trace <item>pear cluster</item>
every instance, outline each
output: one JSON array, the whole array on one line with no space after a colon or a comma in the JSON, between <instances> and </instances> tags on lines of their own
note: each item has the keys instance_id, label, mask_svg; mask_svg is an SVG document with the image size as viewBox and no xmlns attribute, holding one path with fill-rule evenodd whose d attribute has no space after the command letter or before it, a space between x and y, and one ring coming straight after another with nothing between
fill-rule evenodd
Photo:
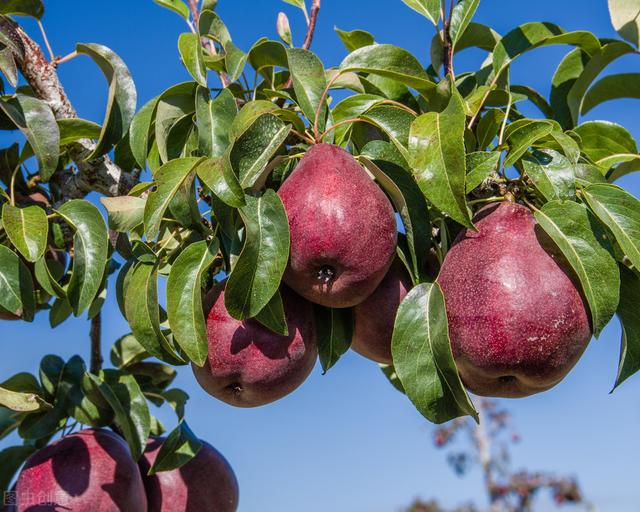
<instances>
[{"instance_id":1,"label":"pear cluster","mask_svg":"<svg viewBox=\"0 0 640 512\"><path fill-rule=\"evenodd\" d=\"M281 289L289 335L278 335L253 319L241 321L231 317L224 306L224 282L214 287L207 300L208 359L203 367L192 366L198 382L208 393L232 405L243 407L260 406L281 398L300 386L312 370L317 354L312 303L331 308L353 308L353 350L378 363L393 364L391 346L397 309L413 285L404 264L395 257L398 234L396 215L390 201L361 165L345 150L331 144L312 145L278 191L287 213L291 238L290 258ZM470 391L483 396L520 397L549 389L560 381L576 363L590 339L592 330L588 311L575 280L564 260L538 227L529 208L511 201L485 207L473 218L477 230L462 230L441 265L437 281L444 292L452 351L463 382Z\"/></svg>"},{"instance_id":2,"label":"pear cluster","mask_svg":"<svg viewBox=\"0 0 640 512\"><path fill-rule=\"evenodd\" d=\"M162 443L163 438L151 438L139 462L134 461L127 445L121 437L111 431L98 429L87 429L65 436L35 453L27 461L17 480L14 493L16 500L13 510L20 512L43 510L70 510L82 512L117 512L121 511L150 512L235 512L238 506L239 492L236 478L230 465L221 454L205 442L195 457L178 469L148 475Z\"/></svg>"}]
</instances>

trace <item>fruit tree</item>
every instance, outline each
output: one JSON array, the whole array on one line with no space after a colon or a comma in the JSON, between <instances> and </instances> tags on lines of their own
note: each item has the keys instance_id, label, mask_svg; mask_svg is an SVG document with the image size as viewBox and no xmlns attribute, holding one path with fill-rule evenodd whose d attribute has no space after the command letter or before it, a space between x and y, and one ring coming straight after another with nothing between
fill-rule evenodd
<instances>
[{"instance_id":1,"label":"fruit tree","mask_svg":"<svg viewBox=\"0 0 640 512\"><path fill-rule=\"evenodd\" d=\"M349 348L378 363L389 380L428 421L438 424L466 416L482 421L470 395L519 398L551 389L568 374L589 344L617 314L623 330L616 387L640 369L640 201L615 183L621 177L640 170L637 142L623 126L608 121L583 121L581 117L605 101L639 97L640 74L601 74L617 58L638 53L640 0L608 0L611 18L619 39L604 39L586 31L567 31L549 22L529 22L503 34L473 20L480 0L392 0L415 10L433 30L428 64L397 45L379 43L366 30L336 31L345 48L343 61L326 63L310 50L322 1L284 0L298 8L308 27L303 41L294 38L286 14L277 16L278 41L262 37L249 48L239 48L217 10L217 0L154 0L186 22L176 44L189 80L170 87L142 106L136 104L136 86L125 61L100 42L81 43L67 56L56 56L46 39L43 0L1 0L0 5L0 129L21 133L21 142L0 149L0 317L4 322L47 319L53 329L72 316L89 319L88 358L45 355L31 372L7 376L0 384L0 437L16 430L23 442L0 451L2 489L12 489L18 512L45 506L77 510L237 510L239 484L225 457L190 429L185 414L187 393L171 385L179 366L190 366L198 383L209 395L237 407L263 407L298 389L318 361L327 373ZM103 123L88 122L72 105L57 72L60 66L74 58L90 59L104 75L109 86ZM559 44L568 51L553 75L550 98L510 79L511 68L524 53ZM131 331L115 341L100 339L106 293L114 294ZM477 70L458 72L455 55L470 47L486 53ZM176 426L167 432L148 406L170 405L177 415ZM34 18L41 32L37 37L25 29L25 17ZM106 343L112 364L102 367Z\"/></svg>"}]
</instances>

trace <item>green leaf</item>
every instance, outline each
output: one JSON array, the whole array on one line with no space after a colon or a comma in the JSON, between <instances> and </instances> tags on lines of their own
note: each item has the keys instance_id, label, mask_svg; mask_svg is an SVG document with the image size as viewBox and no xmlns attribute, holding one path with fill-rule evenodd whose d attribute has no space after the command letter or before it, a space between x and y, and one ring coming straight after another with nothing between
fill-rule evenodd
<instances>
[{"instance_id":1,"label":"green leaf","mask_svg":"<svg viewBox=\"0 0 640 512\"><path fill-rule=\"evenodd\" d=\"M125 233L131 231L136 227L143 223L143 219L146 200L142 198L133 196L118 196L116 197L101 197L100 201L107 211L108 217L109 228L119 232Z\"/></svg>"},{"instance_id":2,"label":"green leaf","mask_svg":"<svg viewBox=\"0 0 640 512\"><path fill-rule=\"evenodd\" d=\"M297 7L306 12L306 9L305 0L282 0L286 3Z\"/></svg>"},{"instance_id":3,"label":"green leaf","mask_svg":"<svg viewBox=\"0 0 640 512\"><path fill-rule=\"evenodd\" d=\"M401 0L409 7L425 17L435 26L437 26L440 19L440 0Z\"/></svg>"},{"instance_id":4,"label":"green leaf","mask_svg":"<svg viewBox=\"0 0 640 512\"><path fill-rule=\"evenodd\" d=\"M509 146L509 152L503 163L505 169L515 164L527 151L532 145L540 139L550 134L553 130L554 126L551 122L543 120L537 120L523 119L523 120L510 124L507 130L505 130L505 139Z\"/></svg>"},{"instance_id":5,"label":"green leaf","mask_svg":"<svg viewBox=\"0 0 640 512\"><path fill-rule=\"evenodd\" d=\"M57 389L65 364L64 360L60 356L54 355L48 355L43 357L40 364L39 373L40 381L46 397L49 399L53 399L56 395Z\"/></svg>"},{"instance_id":6,"label":"green leaf","mask_svg":"<svg viewBox=\"0 0 640 512\"><path fill-rule=\"evenodd\" d=\"M229 161L243 188L249 188L253 187L264 178L264 173L270 160L286 139L291 129L291 125L286 124L274 115L269 113L258 116L254 121L238 138L233 144L229 156Z\"/></svg>"},{"instance_id":7,"label":"green leaf","mask_svg":"<svg viewBox=\"0 0 640 512\"><path fill-rule=\"evenodd\" d=\"M411 126L409 142L409 162L417 182L425 197L439 209L464 226L473 228L465 197L465 177L466 171L464 137L466 119L463 102L458 93L454 94L443 113L429 112L418 117Z\"/></svg>"},{"instance_id":8,"label":"green leaf","mask_svg":"<svg viewBox=\"0 0 640 512\"><path fill-rule=\"evenodd\" d=\"M390 197L402 220L412 260L412 273L419 280L425 279L426 261L431 244L431 228L429 210L423 195L409 172L386 159L385 155L380 152L381 141L374 141L369 143L363 148L362 155L368 157L359 159L373 175L380 185ZM368 159L375 158L375 163Z\"/></svg>"},{"instance_id":9,"label":"green leaf","mask_svg":"<svg viewBox=\"0 0 640 512\"><path fill-rule=\"evenodd\" d=\"M194 80L203 87L207 87L207 82L206 69L204 63L203 53L200 35L189 32L180 35L178 41L178 47L181 59L187 70Z\"/></svg>"},{"instance_id":10,"label":"green leaf","mask_svg":"<svg viewBox=\"0 0 640 512\"><path fill-rule=\"evenodd\" d=\"M621 37L637 47L640 45L640 3L636 0L608 0L609 11L612 23L615 29Z\"/></svg>"},{"instance_id":11,"label":"green leaf","mask_svg":"<svg viewBox=\"0 0 640 512\"><path fill-rule=\"evenodd\" d=\"M78 316L91 305L101 286L105 269L108 261L108 233L106 224L99 210L92 204L85 200L76 199L64 203L57 211L74 231L74 255L71 279L68 286L67 295L75 316Z\"/></svg>"},{"instance_id":12,"label":"green leaf","mask_svg":"<svg viewBox=\"0 0 640 512\"><path fill-rule=\"evenodd\" d=\"M437 283L423 283L412 289L400 305L396 317L392 341L392 352L395 370L407 395L420 413L432 422L440 424L463 415L472 415L478 422L478 415L462 384L457 371L451 350L448 332L448 325L443 294Z\"/></svg>"},{"instance_id":13,"label":"green leaf","mask_svg":"<svg viewBox=\"0 0 640 512\"><path fill-rule=\"evenodd\" d=\"M113 365L118 368L124 368L148 358L151 356L132 334L128 334L118 339L112 347L110 354L110 360Z\"/></svg>"},{"instance_id":14,"label":"green leaf","mask_svg":"<svg viewBox=\"0 0 640 512\"><path fill-rule=\"evenodd\" d=\"M200 16L198 30L201 36L210 38L215 40L224 46L231 41L231 37L226 26L219 16L213 10L207 9L203 9Z\"/></svg>"},{"instance_id":15,"label":"green leaf","mask_svg":"<svg viewBox=\"0 0 640 512\"><path fill-rule=\"evenodd\" d=\"M505 113L499 109L490 109L480 120L476 132L478 149L483 150L487 148L498 134L501 126L504 120Z\"/></svg>"},{"instance_id":16,"label":"green leaf","mask_svg":"<svg viewBox=\"0 0 640 512\"><path fill-rule=\"evenodd\" d=\"M8 492L13 477L29 456L35 452L37 448L31 445L20 445L5 448L0 453L0 488L3 492L8 508L10 508L7 490Z\"/></svg>"},{"instance_id":17,"label":"green leaf","mask_svg":"<svg viewBox=\"0 0 640 512\"><path fill-rule=\"evenodd\" d=\"M41 0L4 0L0 5L0 14L6 15L15 14L13 15L30 16L39 19L44 15L44 5Z\"/></svg>"},{"instance_id":18,"label":"green leaf","mask_svg":"<svg viewBox=\"0 0 640 512\"><path fill-rule=\"evenodd\" d=\"M67 320L73 313L72 307L70 305L67 297L59 298L55 300L49 312L49 321L51 328L55 328Z\"/></svg>"},{"instance_id":19,"label":"green leaf","mask_svg":"<svg viewBox=\"0 0 640 512\"><path fill-rule=\"evenodd\" d=\"M597 162L602 159L618 154L638 154L638 149L637 144L629 132L623 127L615 123L604 121L590 121L582 124L573 130L579 135L581 142L581 146L582 152L588 156L592 161Z\"/></svg>"},{"instance_id":20,"label":"green leaf","mask_svg":"<svg viewBox=\"0 0 640 512\"><path fill-rule=\"evenodd\" d=\"M584 115L597 106L607 101L623 98L640 98L640 73L622 73L603 77L591 87L583 99L581 107L581 114Z\"/></svg>"},{"instance_id":21,"label":"green leaf","mask_svg":"<svg viewBox=\"0 0 640 512\"><path fill-rule=\"evenodd\" d=\"M587 187L583 190L584 196L589 206L602 223L610 229L620 247L636 269L640 268L640 201L624 190L614 185L604 184L594 184Z\"/></svg>"},{"instance_id":22,"label":"green leaf","mask_svg":"<svg viewBox=\"0 0 640 512\"><path fill-rule=\"evenodd\" d=\"M405 391L395 369L392 365L383 364L379 364L380 369L388 380L391 385L398 391L403 394L405 394Z\"/></svg>"},{"instance_id":23,"label":"green leaf","mask_svg":"<svg viewBox=\"0 0 640 512\"><path fill-rule=\"evenodd\" d=\"M640 318L637 311L637 306L640 302L640 278L632 271L621 265L620 270L621 283L620 292L620 302L618 306L617 314L620 320L622 327L622 333L619 366L614 389L640 369Z\"/></svg>"},{"instance_id":24,"label":"green leaf","mask_svg":"<svg viewBox=\"0 0 640 512\"><path fill-rule=\"evenodd\" d=\"M518 94L524 96L536 106L547 118L552 119L554 115L553 110L546 100L541 94L531 87L520 85L511 85L511 91L514 95Z\"/></svg>"},{"instance_id":25,"label":"green leaf","mask_svg":"<svg viewBox=\"0 0 640 512\"><path fill-rule=\"evenodd\" d=\"M392 79L410 86L420 91L427 91L432 89L436 86L430 79L420 63L412 54L401 48L387 44L376 44L361 48L349 54L340 65L341 72L354 71L360 71Z\"/></svg>"},{"instance_id":26,"label":"green leaf","mask_svg":"<svg viewBox=\"0 0 640 512\"><path fill-rule=\"evenodd\" d=\"M558 44L566 44L578 46L590 55L596 52L601 48L599 40L592 33L585 31L566 32L558 26L547 22L532 22L521 25L504 36L494 48L493 57L493 67L497 75L503 70L516 58L529 50L543 46Z\"/></svg>"},{"instance_id":27,"label":"green leaf","mask_svg":"<svg viewBox=\"0 0 640 512\"><path fill-rule=\"evenodd\" d=\"M478 7L480 0L462 0L454 7L449 25L450 38L454 47L460 39L469 25Z\"/></svg>"},{"instance_id":28,"label":"green leaf","mask_svg":"<svg viewBox=\"0 0 640 512\"><path fill-rule=\"evenodd\" d=\"M392 106L382 105L371 109L361 116L361 117L377 127L385 133L403 155L406 159L409 136L411 125L417 117L403 109Z\"/></svg>"},{"instance_id":29,"label":"green leaf","mask_svg":"<svg viewBox=\"0 0 640 512\"><path fill-rule=\"evenodd\" d=\"M242 250L230 275L225 290L225 305L230 315L238 319L254 317L268 304L278 289L288 261L290 241L288 221L284 207L275 191L268 189L261 198L246 197L247 204L239 210L245 226L245 240Z\"/></svg>"},{"instance_id":30,"label":"green leaf","mask_svg":"<svg viewBox=\"0 0 640 512\"><path fill-rule=\"evenodd\" d=\"M183 364L182 360L176 353L160 327L160 311L158 302L157 279L157 269L153 264L138 263L129 270L124 291L124 302L125 316L132 330L134 338L152 355L171 364Z\"/></svg>"},{"instance_id":31,"label":"green leaf","mask_svg":"<svg viewBox=\"0 0 640 512\"><path fill-rule=\"evenodd\" d=\"M305 117L313 124L323 93L327 86L324 66L318 57L310 51L302 49L290 48L286 50L295 93L297 101ZM319 123L320 130L324 130L324 121L325 115L324 104L320 110Z\"/></svg>"},{"instance_id":32,"label":"green leaf","mask_svg":"<svg viewBox=\"0 0 640 512\"><path fill-rule=\"evenodd\" d=\"M51 405L47 403L44 399L37 394L30 392L28 393L13 391L4 387L0 387L0 405L14 411L23 412L30 412L51 409Z\"/></svg>"},{"instance_id":33,"label":"green leaf","mask_svg":"<svg viewBox=\"0 0 640 512\"><path fill-rule=\"evenodd\" d=\"M80 54L85 54L92 58L101 69L108 81L109 89L105 118L102 124L102 130L96 146L90 155L86 156L84 160L92 160L110 151L113 146L125 136L135 113L137 96L135 85L128 68L122 59L111 50L105 46L97 44L77 44L76 51Z\"/></svg>"},{"instance_id":34,"label":"green leaf","mask_svg":"<svg viewBox=\"0 0 640 512\"><path fill-rule=\"evenodd\" d=\"M27 261L34 262L44 255L47 246L48 230L48 222L46 213L44 209L38 206L31 206L20 208L4 203L2 210L2 221L4 229L11 242L25 258Z\"/></svg>"},{"instance_id":35,"label":"green leaf","mask_svg":"<svg viewBox=\"0 0 640 512\"><path fill-rule=\"evenodd\" d=\"M243 73L248 57L248 55L243 52L230 41L224 45L225 51L225 67L230 80L233 82L237 81Z\"/></svg>"},{"instance_id":36,"label":"green leaf","mask_svg":"<svg viewBox=\"0 0 640 512\"><path fill-rule=\"evenodd\" d=\"M373 45L375 42L373 35L367 31L361 30L344 31L336 27L334 29L349 52L352 52L365 46Z\"/></svg>"},{"instance_id":37,"label":"green leaf","mask_svg":"<svg viewBox=\"0 0 640 512\"><path fill-rule=\"evenodd\" d=\"M179 190L188 180L193 179L193 172L196 166L200 163L201 159L193 157L187 157L174 160L168 162L158 169L154 177L157 183L157 189L149 194L145 207L144 214L144 220L145 234L148 240L152 240L156 238L159 232L162 219L167 209Z\"/></svg>"},{"instance_id":38,"label":"green leaf","mask_svg":"<svg viewBox=\"0 0 640 512\"><path fill-rule=\"evenodd\" d=\"M353 324L352 311L349 309L332 309L317 305L314 305L315 323L319 358L323 369L323 373L326 373L350 347L353 334Z\"/></svg>"},{"instance_id":39,"label":"green leaf","mask_svg":"<svg viewBox=\"0 0 640 512\"><path fill-rule=\"evenodd\" d=\"M238 179L231 168L224 158L207 158L200 163L196 168L196 172L201 181L222 201L226 204L234 208L239 208L245 204L243 191Z\"/></svg>"},{"instance_id":40,"label":"green leaf","mask_svg":"<svg viewBox=\"0 0 640 512\"><path fill-rule=\"evenodd\" d=\"M15 430L18 426L18 419L20 416L9 409L0 407L0 439L4 439Z\"/></svg>"},{"instance_id":41,"label":"green leaf","mask_svg":"<svg viewBox=\"0 0 640 512\"><path fill-rule=\"evenodd\" d=\"M56 403L63 402L65 406L65 415L70 416L82 424L98 427L103 427L113 422L113 413L108 404L102 397L100 393L88 378L84 361L77 355L70 358L64 366L58 384Z\"/></svg>"},{"instance_id":42,"label":"green leaf","mask_svg":"<svg viewBox=\"0 0 640 512\"><path fill-rule=\"evenodd\" d=\"M535 218L542 228L551 238L561 251L579 279L584 295L589 305L594 333L597 337L616 311L619 299L619 285L620 281L618 267L606 244L606 235L592 214L583 206L571 201L552 201L545 204L542 209L534 212Z\"/></svg>"},{"instance_id":43,"label":"green leaf","mask_svg":"<svg viewBox=\"0 0 640 512\"><path fill-rule=\"evenodd\" d=\"M156 3L176 13L180 16L186 20L188 20L190 16L190 12L189 7L185 4L183 0L152 0Z\"/></svg>"},{"instance_id":44,"label":"green leaf","mask_svg":"<svg viewBox=\"0 0 640 512\"><path fill-rule=\"evenodd\" d=\"M170 134L173 127L183 119L191 117L195 110L195 96L197 88L197 82L186 82L174 86L162 93L157 103L155 121L155 132L156 142L159 154L163 162L169 162L168 142L171 140Z\"/></svg>"},{"instance_id":45,"label":"green leaf","mask_svg":"<svg viewBox=\"0 0 640 512\"><path fill-rule=\"evenodd\" d=\"M577 164L574 168L577 183L583 186L587 186L592 183L607 183L606 179L603 175L599 168L594 165L588 164Z\"/></svg>"},{"instance_id":46,"label":"green leaf","mask_svg":"<svg viewBox=\"0 0 640 512\"><path fill-rule=\"evenodd\" d=\"M115 422L128 444L134 460L138 460L144 451L150 430L150 415L147 402L138 384L132 375L122 373L118 370L103 370L99 376L88 374L104 398L114 410L115 416Z\"/></svg>"},{"instance_id":47,"label":"green leaf","mask_svg":"<svg viewBox=\"0 0 640 512\"><path fill-rule=\"evenodd\" d=\"M26 138L34 152L38 162L40 176L42 181L48 182L57 167L60 141L60 135L58 126L51 108L46 102L30 96L19 94L12 97L0 99L0 110L13 122Z\"/></svg>"},{"instance_id":48,"label":"green leaf","mask_svg":"<svg viewBox=\"0 0 640 512\"><path fill-rule=\"evenodd\" d=\"M548 201L556 199L562 200L566 199L570 200L575 198L575 176L574 167L570 161L563 155L553 150L547 149L536 150L521 161L525 172L544 199Z\"/></svg>"},{"instance_id":49,"label":"green leaf","mask_svg":"<svg viewBox=\"0 0 640 512\"><path fill-rule=\"evenodd\" d=\"M577 125L582 103L589 88L600 73L611 63L618 58L636 51L632 46L622 41L613 40L607 43L598 51L592 54L590 58L583 52L577 51L573 52L562 62L554 76L554 89L552 90L551 103L557 119L561 122L564 128L569 128ZM557 82L561 82L558 86Z\"/></svg>"},{"instance_id":50,"label":"green leaf","mask_svg":"<svg viewBox=\"0 0 640 512\"><path fill-rule=\"evenodd\" d=\"M0 39L0 71L5 77L9 83L14 88L18 86L18 72L15 57L12 48L2 45L3 41Z\"/></svg>"},{"instance_id":51,"label":"green leaf","mask_svg":"<svg viewBox=\"0 0 640 512\"><path fill-rule=\"evenodd\" d=\"M155 115L159 97L155 97L144 105L135 115L131 121L129 138L132 153L138 165L141 169L145 168L146 159L149 152L149 145L152 122Z\"/></svg>"},{"instance_id":52,"label":"green leaf","mask_svg":"<svg viewBox=\"0 0 640 512\"><path fill-rule=\"evenodd\" d=\"M341 101L333 108L332 113L333 120L335 124L348 119L353 119L359 117L374 106L385 100L382 96L370 94L357 94L348 97ZM350 123L348 124L339 126L334 130L335 138L335 143L339 145L345 141L354 124Z\"/></svg>"},{"instance_id":53,"label":"green leaf","mask_svg":"<svg viewBox=\"0 0 640 512\"><path fill-rule=\"evenodd\" d=\"M201 284L203 275L210 267L214 261L219 249L217 240L208 245L205 240L190 245L183 250L173 264L169 276L167 286L167 310L169 322L175 339L185 353L196 365L201 366L206 362L208 347L206 328L202 300L202 288Z\"/></svg>"},{"instance_id":54,"label":"green leaf","mask_svg":"<svg viewBox=\"0 0 640 512\"><path fill-rule=\"evenodd\" d=\"M500 159L500 152L482 152L474 152L466 155L466 165L467 169L466 184L466 189L467 193L471 192L490 176L497 171L497 167Z\"/></svg>"},{"instance_id":55,"label":"green leaf","mask_svg":"<svg viewBox=\"0 0 640 512\"><path fill-rule=\"evenodd\" d=\"M196 123L198 128L199 146L200 153L204 156L215 157L223 156L229 145L229 128L237 113L236 101L233 95L228 89L224 89L216 98L211 99L209 89L202 87L198 87L195 106L196 112Z\"/></svg>"},{"instance_id":56,"label":"green leaf","mask_svg":"<svg viewBox=\"0 0 640 512\"><path fill-rule=\"evenodd\" d=\"M185 413L185 407L186 403L190 397L186 392L181 389L174 388L164 391L162 394L163 397L172 408L174 409L179 420L183 420Z\"/></svg>"},{"instance_id":57,"label":"green leaf","mask_svg":"<svg viewBox=\"0 0 640 512\"><path fill-rule=\"evenodd\" d=\"M202 442L196 437L188 426L186 421L182 420L174 430L168 436L161 446L154 463L150 469L148 474L152 475L158 472L165 471L170 471L179 468L194 458L202 447Z\"/></svg>"},{"instance_id":58,"label":"green leaf","mask_svg":"<svg viewBox=\"0 0 640 512\"><path fill-rule=\"evenodd\" d=\"M253 318L258 322L269 329L273 332L282 336L288 336L289 332L282 299L280 292L277 291L266 306Z\"/></svg>"},{"instance_id":59,"label":"green leaf","mask_svg":"<svg viewBox=\"0 0 640 512\"><path fill-rule=\"evenodd\" d=\"M28 321L32 321L35 310L35 299L32 278L28 268L16 254L5 246L0 245L0 306L10 313Z\"/></svg>"},{"instance_id":60,"label":"green leaf","mask_svg":"<svg viewBox=\"0 0 640 512\"><path fill-rule=\"evenodd\" d=\"M68 119L58 119L57 122L60 134L60 146L62 147L74 143L81 139L96 139L100 136L101 128L98 124L84 119L74 118Z\"/></svg>"},{"instance_id":61,"label":"green leaf","mask_svg":"<svg viewBox=\"0 0 640 512\"><path fill-rule=\"evenodd\" d=\"M263 38L255 43L250 50L248 54L248 61L254 69L270 79L270 68L278 67L283 68L288 67L288 61L285 47L279 42L270 40Z\"/></svg>"}]
</instances>

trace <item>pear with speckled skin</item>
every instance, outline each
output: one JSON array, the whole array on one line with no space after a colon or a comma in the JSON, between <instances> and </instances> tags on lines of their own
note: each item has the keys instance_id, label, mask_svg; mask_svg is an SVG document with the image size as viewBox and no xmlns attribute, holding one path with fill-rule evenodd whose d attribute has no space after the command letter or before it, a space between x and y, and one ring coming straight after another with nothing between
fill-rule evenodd
<instances>
[{"instance_id":1,"label":"pear with speckled skin","mask_svg":"<svg viewBox=\"0 0 640 512\"><path fill-rule=\"evenodd\" d=\"M396 314L400 304L411 288L411 279L404 265L400 260L396 260L376 290L364 301L353 309L353 335L351 348L361 355L376 362L386 364L392 364L391 344Z\"/></svg>"},{"instance_id":2,"label":"pear with speckled skin","mask_svg":"<svg viewBox=\"0 0 640 512\"><path fill-rule=\"evenodd\" d=\"M211 289L205 300L205 310L207 317L208 356L203 368L192 363L192 368L197 381L206 392L225 402L238 407L258 407L279 399L292 392L302 384L313 369L317 356L317 349L312 305L283 285L280 290L289 334L285 336L274 333L254 319L240 320L231 317L224 304L224 282Z\"/></svg>"},{"instance_id":3,"label":"pear with speckled skin","mask_svg":"<svg viewBox=\"0 0 640 512\"><path fill-rule=\"evenodd\" d=\"M578 361L592 336L590 317L573 275L548 236L538 226L530 210L522 205L507 202L489 206L479 211L473 221L478 231L466 230L460 233L444 260L438 280L445 297L452 351L463 382L476 395L517 398L547 390L562 380Z\"/></svg>"},{"instance_id":4,"label":"pear with speckled skin","mask_svg":"<svg viewBox=\"0 0 640 512\"><path fill-rule=\"evenodd\" d=\"M317 144L309 149L289 178L285 180L278 193L282 200L288 217L291 236L290 260L283 279L296 292L310 301L329 307L340 308L355 306L368 297L383 279L394 257L397 240L397 228L393 207L381 189L377 186L364 169L347 151L331 144Z\"/></svg>"}]
</instances>

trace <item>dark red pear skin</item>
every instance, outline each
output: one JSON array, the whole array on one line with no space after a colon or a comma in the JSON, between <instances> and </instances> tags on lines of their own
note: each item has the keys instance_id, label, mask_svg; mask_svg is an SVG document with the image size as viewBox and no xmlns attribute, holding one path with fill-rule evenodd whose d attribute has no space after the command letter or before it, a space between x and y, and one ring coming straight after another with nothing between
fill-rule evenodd
<instances>
[{"instance_id":1,"label":"dark red pear skin","mask_svg":"<svg viewBox=\"0 0 640 512\"><path fill-rule=\"evenodd\" d=\"M147 501L141 476L137 465L133 460L124 440L110 431L87 429L66 436L38 451L28 459L18 478L16 486L17 512L73 511L84 512L100 512L143 511L147 510Z\"/></svg>"},{"instance_id":2,"label":"dark red pear skin","mask_svg":"<svg viewBox=\"0 0 640 512\"><path fill-rule=\"evenodd\" d=\"M378 287L368 298L353 309L354 321L354 328L351 348L359 354L376 362L386 364L392 364L391 343L396 314L400 304L412 286L411 279L402 262L396 259Z\"/></svg>"},{"instance_id":3,"label":"dark red pear skin","mask_svg":"<svg viewBox=\"0 0 640 512\"><path fill-rule=\"evenodd\" d=\"M394 257L397 240L397 227L393 208L386 196L357 161L346 151L331 144L318 144L309 149L293 172L278 191L287 213L291 234L291 247L290 260L283 279L296 292L310 301L329 307L340 308L355 306L373 292L384 276Z\"/></svg>"},{"instance_id":4,"label":"dark red pear skin","mask_svg":"<svg viewBox=\"0 0 640 512\"><path fill-rule=\"evenodd\" d=\"M506 202L485 207L473 219L478 232L466 230L459 234L444 260L438 280L445 297L452 351L463 382L471 392L481 396L522 397L550 389L564 378L581 356L591 338L590 316L572 273L553 243L537 224L530 210L519 204Z\"/></svg>"},{"instance_id":5,"label":"dark red pear skin","mask_svg":"<svg viewBox=\"0 0 640 512\"><path fill-rule=\"evenodd\" d=\"M148 512L234 512L238 509L239 495L238 483L232 468L222 454L205 441L196 456L180 468L148 475L149 471L156 459L164 438L150 438L139 464L148 500Z\"/></svg>"},{"instance_id":6,"label":"dark red pear skin","mask_svg":"<svg viewBox=\"0 0 640 512\"><path fill-rule=\"evenodd\" d=\"M312 305L284 286L281 291L289 335L283 336L274 333L253 319L240 321L230 316L224 304L224 284L214 287L204 302L212 305L207 313L208 357L203 368L192 365L197 381L211 395L229 404L240 407L255 407L267 404L286 396L302 384L314 367L317 357L317 352Z\"/></svg>"}]
</instances>

